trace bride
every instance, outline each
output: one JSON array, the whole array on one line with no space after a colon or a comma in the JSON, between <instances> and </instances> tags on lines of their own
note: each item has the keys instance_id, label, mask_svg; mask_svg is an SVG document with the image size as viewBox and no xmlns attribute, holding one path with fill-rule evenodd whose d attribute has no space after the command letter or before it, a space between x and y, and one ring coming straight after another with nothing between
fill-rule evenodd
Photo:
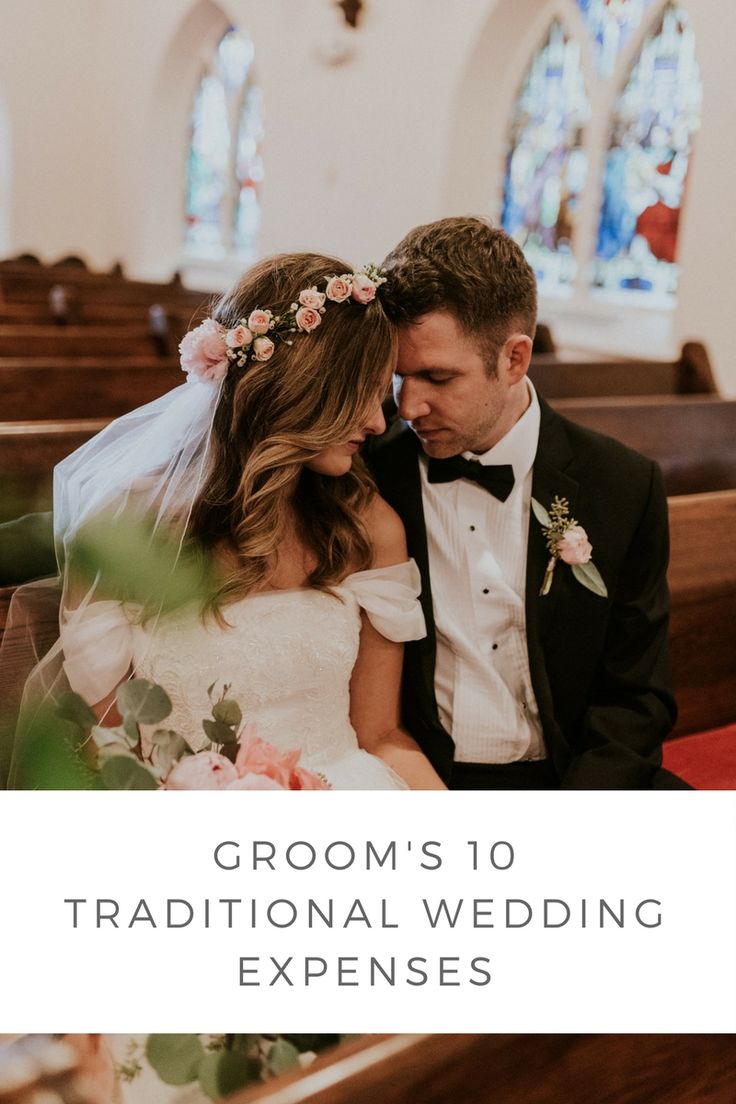
<instances>
[{"instance_id":1,"label":"bride","mask_svg":"<svg viewBox=\"0 0 736 1104\"><path fill-rule=\"evenodd\" d=\"M384 279L371 267L352 274L334 257L307 253L281 255L254 265L180 346L186 384L117 421L60 464L55 473L54 525L64 575L55 676L90 703L103 724L115 724L114 697L118 685L132 674L163 685L174 705L167 724L198 750L212 682L224 682L262 738L282 749L301 749L301 765L322 774L334 789L445 788L425 757L398 721L403 642L425 636L418 571L407 555L402 523L378 494L358 451L364 439L385 429L381 406L396 359L396 334L376 294ZM96 587L80 587L69 569L76 537L92 519L119 515L123 509L144 517L182 549L210 556L217 569L217 582L199 605L168 613L134 606Z\"/></svg>"}]
</instances>

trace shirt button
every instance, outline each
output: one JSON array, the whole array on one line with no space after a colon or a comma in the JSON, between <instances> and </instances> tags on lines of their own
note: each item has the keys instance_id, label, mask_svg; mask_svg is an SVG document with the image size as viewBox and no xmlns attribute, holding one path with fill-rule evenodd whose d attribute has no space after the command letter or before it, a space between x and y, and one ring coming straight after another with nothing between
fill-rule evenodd
<instances>
[{"instance_id":1,"label":"shirt button","mask_svg":"<svg viewBox=\"0 0 736 1104\"><path fill-rule=\"evenodd\" d=\"M493 643L492 648L492 650L497 650L498 646L498 644L497 643Z\"/></svg>"},{"instance_id":2,"label":"shirt button","mask_svg":"<svg viewBox=\"0 0 736 1104\"><path fill-rule=\"evenodd\" d=\"M483 588L483 594L488 594L489 592L489 588Z\"/></svg>"},{"instance_id":3,"label":"shirt button","mask_svg":"<svg viewBox=\"0 0 736 1104\"><path fill-rule=\"evenodd\" d=\"M475 525L470 524L469 529L472 532L476 531L475 530Z\"/></svg>"}]
</instances>

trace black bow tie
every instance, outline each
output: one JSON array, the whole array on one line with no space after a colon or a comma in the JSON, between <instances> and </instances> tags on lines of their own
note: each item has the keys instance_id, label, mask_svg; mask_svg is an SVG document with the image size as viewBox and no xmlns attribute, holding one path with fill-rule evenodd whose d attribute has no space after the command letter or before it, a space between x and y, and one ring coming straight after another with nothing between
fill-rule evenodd
<instances>
[{"instance_id":1,"label":"black bow tie","mask_svg":"<svg viewBox=\"0 0 736 1104\"><path fill-rule=\"evenodd\" d=\"M429 458L428 467L428 479L430 483L446 483L461 478L469 479L482 487L503 503L512 491L514 484L513 466L509 465L483 465L478 461L468 460L459 455L446 459Z\"/></svg>"}]
</instances>

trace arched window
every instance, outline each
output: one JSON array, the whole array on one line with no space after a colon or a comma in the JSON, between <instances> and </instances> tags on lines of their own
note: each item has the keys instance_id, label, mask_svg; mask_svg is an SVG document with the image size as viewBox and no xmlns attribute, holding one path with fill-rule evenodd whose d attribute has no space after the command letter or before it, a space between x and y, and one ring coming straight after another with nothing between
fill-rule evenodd
<instances>
[{"instance_id":1,"label":"arched window","mask_svg":"<svg viewBox=\"0 0 736 1104\"><path fill-rule=\"evenodd\" d=\"M576 269L572 243L578 204L587 174L587 157L583 142L583 128L590 114L581 71L579 45L567 36L560 21L555 21L527 71L513 110L504 184L502 223L505 230L518 241L536 272L540 286L546 293L564 291L572 282Z\"/></svg>"},{"instance_id":2,"label":"arched window","mask_svg":"<svg viewBox=\"0 0 736 1104\"><path fill-rule=\"evenodd\" d=\"M694 136L699 127L702 93L693 32L680 0L576 0L581 20L570 19L567 27L554 17L543 45L535 52L512 110L503 190L502 225L522 246L536 272L542 295L589 291L653 307L671 307L677 287L677 236ZM599 195L582 194L586 179L602 183ZM583 71L597 83L585 93Z\"/></svg>"},{"instance_id":3,"label":"arched window","mask_svg":"<svg viewBox=\"0 0 736 1104\"><path fill-rule=\"evenodd\" d=\"M679 271L676 263L678 228L694 134L699 128L702 88L694 47L694 36L683 8L673 2L665 8L658 26L645 40L624 89L615 105L606 160L593 278L594 285L609 290L636 290L650 293L654 301L674 295Z\"/></svg>"},{"instance_id":4,"label":"arched window","mask_svg":"<svg viewBox=\"0 0 736 1104\"><path fill-rule=\"evenodd\" d=\"M235 254L248 260L253 256L260 222L259 188L263 177L261 146L263 136L261 94L253 79L253 44L245 33L231 27L222 37L199 82L194 99L187 170L185 247L188 254L198 257L216 259Z\"/></svg>"},{"instance_id":5,"label":"arched window","mask_svg":"<svg viewBox=\"0 0 736 1104\"><path fill-rule=\"evenodd\" d=\"M653 0L576 0L580 9L594 43L598 70L602 77L606 78L612 75L619 54L630 36L639 27L643 14Z\"/></svg>"}]
</instances>

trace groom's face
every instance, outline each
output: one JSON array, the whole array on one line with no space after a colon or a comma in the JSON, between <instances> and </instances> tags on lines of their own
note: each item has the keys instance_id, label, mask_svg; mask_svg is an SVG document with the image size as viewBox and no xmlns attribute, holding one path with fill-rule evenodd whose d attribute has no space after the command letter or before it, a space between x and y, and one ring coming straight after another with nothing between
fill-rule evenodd
<instances>
[{"instance_id":1,"label":"groom's face","mask_svg":"<svg viewBox=\"0 0 736 1104\"><path fill-rule=\"evenodd\" d=\"M490 366L477 339L464 331L452 314L446 311L433 311L400 329L398 365L394 378L394 396L401 418L408 422L428 456L443 458L467 451L483 453L499 441L519 418L528 404L528 394L524 379L529 357L520 365L519 358L531 341L516 334L497 352L497 364Z\"/></svg>"}]
</instances>

